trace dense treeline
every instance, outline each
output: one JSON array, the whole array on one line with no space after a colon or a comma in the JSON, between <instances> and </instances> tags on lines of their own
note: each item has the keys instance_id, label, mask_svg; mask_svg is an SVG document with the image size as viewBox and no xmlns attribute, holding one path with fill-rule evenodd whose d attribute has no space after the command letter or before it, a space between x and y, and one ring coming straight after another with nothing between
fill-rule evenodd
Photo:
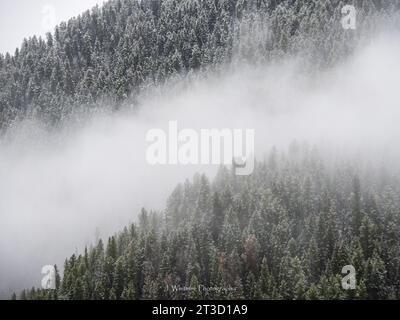
<instances>
[{"instance_id":1,"label":"dense treeline","mask_svg":"<svg viewBox=\"0 0 400 320\"><path fill-rule=\"evenodd\" d=\"M100 241L81 255L73 255L65 261L63 279L57 278L57 290L39 290L24 291L19 298L26 299L222 299L230 298L273 299L399 299L400 261L400 177L387 174L384 168L362 170L359 163L347 162L333 163L322 158L316 150L293 144L286 154L272 150L263 162L258 162L253 176L237 177L232 171L222 166L212 184L204 175L196 175L192 181L177 186L169 199L164 213L142 211L136 224L131 225L105 243ZM356 271L356 290L342 289L342 268L346 265L353 265ZM212 288L226 288L226 290L192 290L201 286Z\"/></svg>"},{"instance_id":2,"label":"dense treeline","mask_svg":"<svg viewBox=\"0 0 400 320\"><path fill-rule=\"evenodd\" d=\"M46 39L34 37L25 40L13 55L0 53L0 128L8 127L12 121L29 116L39 117L49 124L57 123L74 112L88 112L105 105L117 108L128 100L132 103L141 89L162 82L171 75L187 75L194 71L243 60L253 62L266 61L292 53L305 52L316 65L328 65L352 50L357 39L374 29L378 19L388 19L400 6L399 1L389 0L358 0L350 1L328 0L166 0L112 0L56 27L55 32L47 35ZM350 2L357 6L357 31L346 32L340 25L342 7Z\"/></svg>"}]
</instances>

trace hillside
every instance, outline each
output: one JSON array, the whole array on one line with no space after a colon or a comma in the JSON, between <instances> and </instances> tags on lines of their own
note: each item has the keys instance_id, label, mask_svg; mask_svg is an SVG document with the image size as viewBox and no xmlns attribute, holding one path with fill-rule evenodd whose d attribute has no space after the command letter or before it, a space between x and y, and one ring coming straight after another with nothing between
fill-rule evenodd
<instances>
[{"instance_id":1,"label":"hillside","mask_svg":"<svg viewBox=\"0 0 400 320\"><path fill-rule=\"evenodd\" d=\"M55 290L34 288L15 293L13 299L32 300L232 299L400 299L400 199L398 107L399 92L396 86L398 71L400 1L380 0L111 0L59 25L45 39L34 37L25 40L13 54L0 54L0 209L3 219L1 280L9 282L0 288L6 295L37 282L42 261L61 261L59 257L69 256L57 270ZM256 169L250 176L236 176L233 168L221 165L215 178L205 169L176 187L161 210L156 201L163 201L177 181L183 181L196 170L183 165L152 167L146 157L147 133L153 129L161 131L172 121L186 128L234 128L257 131ZM353 3L357 9L357 28L347 31L341 24L343 5ZM97 228L99 224L106 229L106 238L94 242L84 250L86 231ZM355 268L356 287L348 291L342 287L344 266ZM127 221L135 221L112 236ZM72 256L72 246L82 246Z\"/></svg>"},{"instance_id":2,"label":"hillside","mask_svg":"<svg viewBox=\"0 0 400 320\"><path fill-rule=\"evenodd\" d=\"M49 127L74 114L79 117L84 113L91 113L100 108L119 109L123 104L135 107L135 99L142 89L162 82L174 75L184 76L200 69L214 69L223 65L246 61L253 63L270 61L301 52L315 67L331 65L351 52L359 40L375 31L379 19L389 20L400 6L399 1L379 0L355 1L359 9L357 13L358 25L356 31L346 32L340 24L343 1L319 0L305 1L283 0L169 0L146 1L133 0L112 0L56 27L55 31L45 39L34 37L24 40L21 47L12 54L0 55L0 128L7 128L16 120L31 117L42 119Z\"/></svg>"},{"instance_id":3,"label":"hillside","mask_svg":"<svg viewBox=\"0 0 400 320\"><path fill-rule=\"evenodd\" d=\"M138 223L130 225L104 243L100 241L80 255L73 255L65 261L63 278L57 281L57 290L34 289L23 292L19 298L24 299L261 299L399 299L400 240L399 235L400 220L399 177L387 174L386 169L356 169L355 162L333 163L322 158L316 150L294 143L287 154L272 150L265 161L257 163L255 173L248 177L238 177L222 166L215 180L210 183L206 176L196 175L193 180L178 186L169 198L165 213L141 211ZM356 269L356 290L342 290L342 267L352 264Z\"/></svg>"}]
</instances>

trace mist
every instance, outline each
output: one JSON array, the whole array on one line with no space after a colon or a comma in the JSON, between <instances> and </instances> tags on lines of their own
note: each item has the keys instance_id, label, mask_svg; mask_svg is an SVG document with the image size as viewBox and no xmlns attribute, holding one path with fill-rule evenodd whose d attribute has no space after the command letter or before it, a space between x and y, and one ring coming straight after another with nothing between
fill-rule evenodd
<instances>
[{"instance_id":1,"label":"mist","mask_svg":"<svg viewBox=\"0 0 400 320\"><path fill-rule=\"evenodd\" d=\"M0 291L7 296L12 291L40 285L42 265L51 264L62 266L64 258L94 242L96 237L109 237L135 218L142 207L151 210L163 210L167 197L176 185L198 172L205 173L212 178L219 166L173 165L149 166L146 161L146 132L154 127L167 130L169 121L177 120L179 129L191 128L196 130L216 128L255 129L255 155L259 159L274 146L285 149L294 139L318 146L335 157L354 154L361 159L395 164L399 154L400 129L398 125L400 94L398 87L400 64L400 36L393 34L378 37L335 68L312 74L305 71L303 62L295 59L280 61L273 64L256 66L240 65L225 72L191 81L189 85L167 85L142 98L138 109L110 115L102 114L86 120L84 125L65 124L59 131L50 133L37 121L27 120L10 130L0 142Z\"/></svg>"}]
</instances>

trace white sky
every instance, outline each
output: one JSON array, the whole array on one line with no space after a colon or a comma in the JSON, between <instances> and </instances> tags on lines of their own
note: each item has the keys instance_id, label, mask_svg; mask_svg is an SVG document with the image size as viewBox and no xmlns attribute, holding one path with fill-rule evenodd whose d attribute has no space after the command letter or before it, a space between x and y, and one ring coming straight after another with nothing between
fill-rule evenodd
<instances>
[{"instance_id":1,"label":"white sky","mask_svg":"<svg viewBox=\"0 0 400 320\"><path fill-rule=\"evenodd\" d=\"M45 35L45 32L52 31L57 24L70 18L78 15L86 10L91 8L97 4L101 5L105 0L0 0L0 53L10 52L14 53L15 49L21 45L23 39L35 35Z\"/></svg>"}]
</instances>

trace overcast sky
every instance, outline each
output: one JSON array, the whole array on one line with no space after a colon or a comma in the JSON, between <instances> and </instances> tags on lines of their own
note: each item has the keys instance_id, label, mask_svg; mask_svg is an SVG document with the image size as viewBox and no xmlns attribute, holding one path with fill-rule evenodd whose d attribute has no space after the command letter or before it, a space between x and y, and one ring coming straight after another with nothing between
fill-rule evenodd
<instances>
[{"instance_id":1,"label":"overcast sky","mask_svg":"<svg viewBox=\"0 0 400 320\"><path fill-rule=\"evenodd\" d=\"M86 10L91 8L97 4L101 5L104 0L13 0L0 0L0 52L4 53L8 51L14 53L16 47L20 46L24 38L36 35L45 35L45 32L52 31L57 24L81 13Z\"/></svg>"}]
</instances>

